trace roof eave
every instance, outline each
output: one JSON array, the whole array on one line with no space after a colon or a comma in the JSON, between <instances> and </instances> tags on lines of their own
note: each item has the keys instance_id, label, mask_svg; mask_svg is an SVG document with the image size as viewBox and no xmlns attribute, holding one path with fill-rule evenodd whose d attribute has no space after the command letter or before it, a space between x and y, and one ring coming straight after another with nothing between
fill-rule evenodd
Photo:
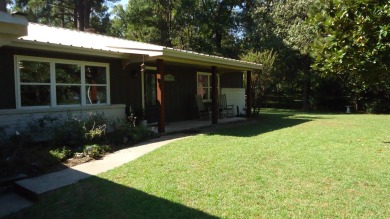
<instances>
[{"instance_id":1,"label":"roof eave","mask_svg":"<svg viewBox=\"0 0 390 219\"><path fill-rule=\"evenodd\" d=\"M202 65L213 66L235 70L245 71L248 70L259 70L264 67L260 64L236 60L215 56L186 51L170 49L171 48L164 48L162 57L164 60L180 62L185 62Z\"/></svg>"},{"instance_id":2,"label":"roof eave","mask_svg":"<svg viewBox=\"0 0 390 219\"><path fill-rule=\"evenodd\" d=\"M46 42L30 41L29 40L17 39L18 40L13 40L8 46L31 49L51 51L57 52L61 52L77 54L86 55L90 55L102 57L117 58L124 59L128 59L130 54L126 54L116 51L99 50L91 48L83 47L79 47L67 45L55 44L50 43Z\"/></svg>"}]
</instances>

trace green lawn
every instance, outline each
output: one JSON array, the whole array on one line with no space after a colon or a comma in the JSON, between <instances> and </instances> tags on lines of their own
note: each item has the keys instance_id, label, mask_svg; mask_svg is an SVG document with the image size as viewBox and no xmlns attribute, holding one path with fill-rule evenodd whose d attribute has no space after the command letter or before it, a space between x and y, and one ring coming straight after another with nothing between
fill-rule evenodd
<instances>
[{"instance_id":1,"label":"green lawn","mask_svg":"<svg viewBox=\"0 0 390 219\"><path fill-rule=\"evenodd\" d=\"M124 166L57 191L45 195L40 202L16 215L21 218L219 218L379 218L390 218L390 115L359 115L304 113L292 111L268 110L263 112L257 123L237 126L221 130L211 134L202 134L172 143Z\"/></svg>"}]
</instances>

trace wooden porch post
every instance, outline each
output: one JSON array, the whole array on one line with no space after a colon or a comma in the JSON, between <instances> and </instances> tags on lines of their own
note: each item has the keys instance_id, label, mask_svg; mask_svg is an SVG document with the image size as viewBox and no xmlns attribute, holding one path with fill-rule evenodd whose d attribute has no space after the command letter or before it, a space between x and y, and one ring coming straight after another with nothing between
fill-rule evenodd
<instances>
[{"instance_id":1,"label":"wooden porch post","mask_svg":"<svg viewBox=\"0 0 390 219\"><path fill-rule=\"evenodd\" d=\"M157 99L159 106L158 111L159 113L158 130L159 133L164 133L165 131L165 103L164 96L165 92L164 81L164 60L162 59L157 59Z\"/></svg>"},{"instance_id":2,"label":"wooden porch post","mask_svg":"<svg viewBox=\"0 0 390 219\"><path fill-rule=\"evenodd\" d=\"M211 71L212 75L211 76L211 81L212 87L211 91L212 105L212 124L217 124L218 122L218 106L217 97L218 93L217 88L217 68L216 66L212 66Z\"/></svg>"},{"instance_id":3,"label":"wooden porch post","mask_svg":"<svg viewBox=\"0 0 390 219\"><path fill-rule=\"evenodd\" d=\"M250 118L252 114L252 110L251 112L252 106L252 99L251 95L252 93L251 89L252 85L251 76L251 71L247 71L247 79L246 96L246 114L247 118Z\"/></svg>"}]
</instances>

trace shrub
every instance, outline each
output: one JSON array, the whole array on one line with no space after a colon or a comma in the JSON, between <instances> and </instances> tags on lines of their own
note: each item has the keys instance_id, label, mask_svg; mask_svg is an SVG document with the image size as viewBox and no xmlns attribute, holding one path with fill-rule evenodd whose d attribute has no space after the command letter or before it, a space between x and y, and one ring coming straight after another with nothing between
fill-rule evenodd
<instances>
[{"instance_id":1,"label":"shrub","mask_svg":"<svg viewBox=\"0 0 390 219\"><path fill-rule=\"evenodd\" d=\"M98 125L94 126L96 125L94 124L91 129L87 130L87 129L84 125L85 137L85 141L89 143L95 143L102 140L106 135L106 130L107 126L106 124Z\"/></svg>"},{"instance_id":2,"label":"shrub","mask_svg":"<svg viewBox=\"0 0 390 219\"><path fill-rule=\"evenodd\" d=\"M152 137L153 134L154 133L145 127L141 126L136 126L131 130L130 135L133 140L133 141L137 142L148 139L148 138Z\"/></svg>"},{"instance_id":3,"label":"shrub","mask_svg":"<svg viewBox=\"0 0 390 219\"><path fill-rule=\"evenodd\" d=\"M85 145L83 151L85 155L95 159L101 158L106 153L111 151L111 149L109 145L100 145L94 144L92 145Z\"/></svg>"},{"instance_id":4,"label":"shrub","mask_svg":"<svg viewBox=\"0 0 390 219\"><path fill-rule=\"evenodd\" d=\"M65 147L59 148L57 148L49 151L50 154L59 161L63 161L70 157L71 157L72 153L71 150L64 146Z\"/></svg>"},{"instance_id":5,"label":"shrub","mask_svg":"<svg viewBox=\"0 0 390 219\"><path fill-rule=\"evenodd\" d=\"M390 113L390 109L389 100L381 99L375 99L370 102L365 104L366 112L369 113L381 113L385 114L386 113Z\"/></svg>"},{"instance_id":6,"label":"shrub","mask_svg":"<svg viewBox=\"0 0 390 219\"><path fill-rule=\"evenodd\" d=\"M134 142L134 140L131 134L134 129L136 128L135 123L135 117L131 117L131 119L130 116L125 120L121 120L117 119L118 120L113 120L110 125L111 130L109 131L108 136L109 142L117 145L122 144L130 143Z\"/></svg>"}]
</instances>

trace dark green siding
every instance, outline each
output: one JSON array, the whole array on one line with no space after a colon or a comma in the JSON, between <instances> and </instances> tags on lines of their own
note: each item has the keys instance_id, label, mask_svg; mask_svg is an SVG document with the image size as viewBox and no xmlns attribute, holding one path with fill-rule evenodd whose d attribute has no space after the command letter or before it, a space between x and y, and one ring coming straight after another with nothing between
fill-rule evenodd
<instances>
[{"instance_id":1,"label":"dark green siding","mask_svg":"<svg viewBox=\"0 0 390 219\"><path fill-rule=\"evenodd\" d=\"M197 70L186 67L170 66L165 66L165 74L171 74L175 77L175 81L171 81L165 82L165 91L166 113L166 117L167 121L172 121L189 120L194 119L198 117L197 111L195 103L196 85L196 74Z\"/></svg>"},{"instance_id":2,"label":"dark green siding","mask_svg":"<svg viewBox=\"0 0 390 219\"><path fill-rule=\"evenodd\" d=\"M15 109L16 107L15 90L15 86L14 65L13 54L11 50L7 48L0 48L0 109Z\"/></svg>"}]
</instances>

